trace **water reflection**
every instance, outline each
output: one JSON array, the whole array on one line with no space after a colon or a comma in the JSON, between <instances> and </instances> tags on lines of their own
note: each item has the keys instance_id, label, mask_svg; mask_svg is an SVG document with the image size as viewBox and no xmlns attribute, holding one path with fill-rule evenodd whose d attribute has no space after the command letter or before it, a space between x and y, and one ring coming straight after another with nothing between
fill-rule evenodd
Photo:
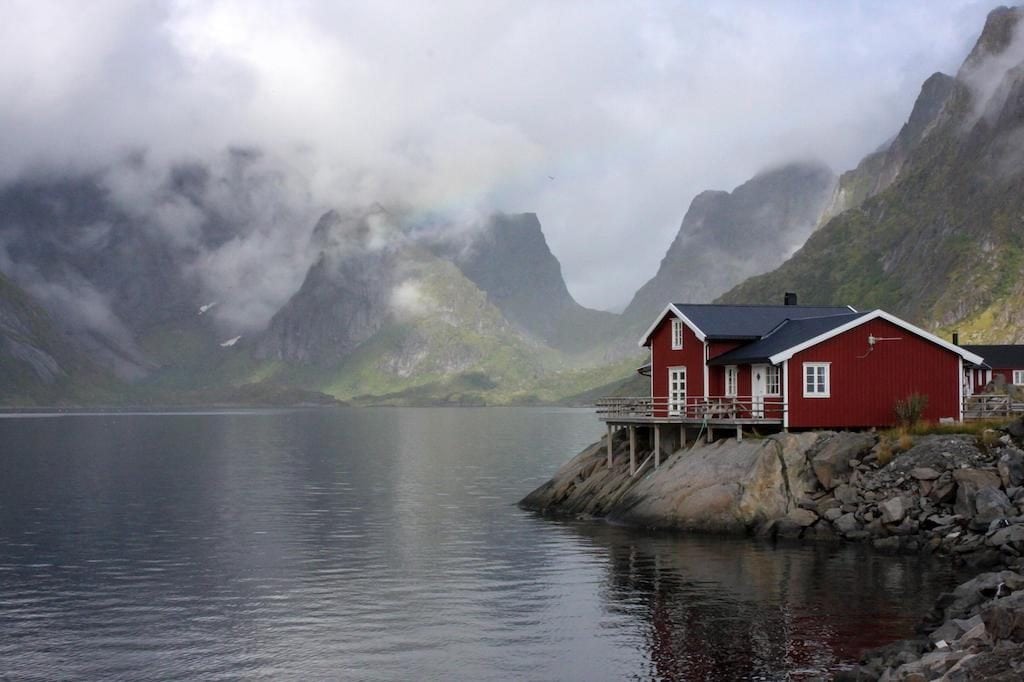
<instances>
[{"instance_id":1,"label":"water reflection","mask_svg":"<svg viewBox=\"0 0 1024 682\"><path fill-rule=\"evenodd\" d=\"M608 553L608 579L601 595L608 611L632 618L641 634L651 677L662 679L737 679L816 676L850 666L863 650L913 634L914 627L939 592L956 580L952 570L942 563L915 557L877 556L864 547L776 546L743 539L649 535L595 524L578 524L570 526L582 537Z\"/></svg>"},{"instance_id":2,"label":"water reflection","mask_svg":"<svg viewBox=\"0 0 1024 682\"><path fill-rule=\"evenodd\" d=\"M456 410L341 410L218 414L128 415L0 420L0 677L179 679L234 677L277 679L699 679L797 676L854 659L861 648L904 635L950 577L941 567L847 550L774 549L745 542L644 535L596 524L559 524L522 512L513 503L599 434L599 423L586 411L510 409Z\"/></svg>"}]
</instances>

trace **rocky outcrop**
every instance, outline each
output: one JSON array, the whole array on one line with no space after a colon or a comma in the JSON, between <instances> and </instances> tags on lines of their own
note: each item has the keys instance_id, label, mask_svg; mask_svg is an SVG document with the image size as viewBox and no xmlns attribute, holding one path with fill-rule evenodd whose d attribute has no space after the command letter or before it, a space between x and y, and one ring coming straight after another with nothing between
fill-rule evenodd
<instances>
[{"instance_id":1,"label":"rocky outcrop","mask_svg":"<svg viewBox=\"0 0 1024 682\"><path fill-rule=\"evenodd\" d=\"M813 457L820 451L844 452L847 458L867 444L860 434L779 434L765 439L723 440L710 444L700 442L667 455L655 469L649 448L640 450L640 461L648 460L635 476L629 475L628 442L621 434L613 440L613 467L606 465L606 440L592 445L559 470L551 480L521 501L523 507L557 515L601 517L617 523L641 526L732 533L765 532L771 529L800 533L818 522L819 517L798 505L818 485L813 470Z\"/></svg>"}]
</instances>

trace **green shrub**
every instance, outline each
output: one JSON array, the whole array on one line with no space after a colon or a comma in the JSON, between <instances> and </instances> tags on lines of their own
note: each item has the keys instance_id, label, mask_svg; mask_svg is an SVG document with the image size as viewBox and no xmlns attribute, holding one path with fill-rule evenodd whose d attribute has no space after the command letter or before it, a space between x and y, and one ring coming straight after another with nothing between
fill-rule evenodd
<instances>
[{"instance_id":1,"label":"green shrub","mask_svg":"<svg viewBox=\"0 0 1024 682\"><path fill-rule=\"evenodd\" d=\"M911 428L919 422L927 406L928 401L928 397L925 395L913 393L904 400L897 400L894 409L899 422L903 427Z\"/></svg>"}]
</instances>

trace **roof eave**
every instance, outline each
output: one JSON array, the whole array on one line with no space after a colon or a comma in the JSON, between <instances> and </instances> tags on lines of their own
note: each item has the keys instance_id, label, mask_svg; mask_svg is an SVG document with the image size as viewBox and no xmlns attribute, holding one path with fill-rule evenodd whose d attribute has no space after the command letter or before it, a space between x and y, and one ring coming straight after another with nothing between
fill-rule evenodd
<instances>
[{"instance_id":1,"label":"roof eave","mask_svg":"<svg viewBox=\"0 0 1024 682\"><path fill-rule=\"evenodd\" d=\"M983 358L962 348L944 340L910 323L880 309L876 309L808 340L793 346L770 357L770 362L775 365L789 359L797 353L859 326L869 321L880 318L900 327L958 355L965 361L980 365L984 362Z\"/></svg>"}]
</instances>

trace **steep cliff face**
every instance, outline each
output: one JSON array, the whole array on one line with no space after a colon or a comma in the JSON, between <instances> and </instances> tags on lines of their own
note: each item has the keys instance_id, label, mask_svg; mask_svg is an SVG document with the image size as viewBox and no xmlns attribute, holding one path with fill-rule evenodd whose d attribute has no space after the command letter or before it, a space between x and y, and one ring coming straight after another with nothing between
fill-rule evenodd
<instances>
[{"instance_id":1,"label":"steep cliff face","mask_svg":"<svg viewBox=\"0 0 1024 682\"><path fill-rule=\"evenodd\" d=\"M911 153L931 130L954 89L955 79L945 74L937 73L925 81L908 120L895 138L881 149L865 157L855 169L845 172L840 176L830 200L821 217L822 224L844 211L858 207L866 200L887 188L898 178Z\"/></svg>"},{"instance_id":2,"label":"steep cliff face","mask_svg":"<svg viewBox=\"0 0 1024 682\"><path fill-rule=\"evenodd\" d=\"M939 112L923 128L917 143L908 152L893 183L881 192L828 221L782 268L747 281L720 298L724 302L773 302L784 291L798 291L808 303L846 303L861 307L882 307L933 329L960 328L963 341L1024 342L1024 73L1024 38L1019 31L1024 10L1002 8L991 13L977 45L961 68Z\"/></svg>"},{"instance_id":3,"label":"steep cliff face","mask_svg":"<svg viewBox=\"0 0 1024 682\"><path fill-rule=\"evenodd\" d=\"M0 274L0 405L15 404L60 404L95 397L108 397L118 384L113 377L94 365L74 343L54 319L26 293Z\"/></svg>"},{"instance_id":4,"label":"steep cliff face","mask_svg":"<svg viewBox=\"0 0 1024 682\"><path fill-rule=\"evenodd\" d=\"M701 193L692 202L675 239L669 248L656 275L639 290L623 314L625 322L634 329L644 327L669 301L708 302L750 276L771 270L779 265L806 240L813 230L832 190L835 178L828 168L817 164L797 163L761 173L731 192L711 191Z\"/></svg>"},{"instance_id":5,"label":"steep cliff face","mask_svg":"<svg viewBox=\"0 0 1024 682\"><path fill-rule=\"evenodd\" d=\"M567 290L559 262L549 249L537 216L531 213L512 215L497 214L473 235L472 242L455 256L455 263L466 276L486 293L489 299L514 324L526 333L555 348L571 352L585 350L603 341L601 332L609 329L618 317L614 314L588 309L578 304Z\"/></svg>"},{"instance_id":6,"label":"steep cliff face","mask_svg":"<svg viewBox=\"0 0 1024 682\"><path fill-rule=\"evenodd\" d=\"M375 224L380 229L390 229L381 222L387 217L381 212L343 218L333 211L321 217L313 233L313 240L320 249L319 258L309 270L301 287L272 319L268 328L259 338L254 349L257 357L301 363L326 363L339 360L376 333L385 323L389 315L389 296L397 278L398 252L386 242L376 245Z\"/></svg>"}]
</instances>

